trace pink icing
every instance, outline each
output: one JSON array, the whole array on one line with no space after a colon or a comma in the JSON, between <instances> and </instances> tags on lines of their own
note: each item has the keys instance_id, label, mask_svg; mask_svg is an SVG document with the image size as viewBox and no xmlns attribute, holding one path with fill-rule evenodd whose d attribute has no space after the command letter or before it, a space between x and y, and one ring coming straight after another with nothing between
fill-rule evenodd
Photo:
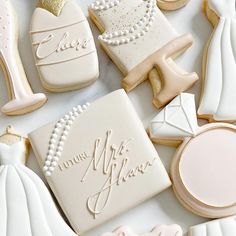
<instances>
[{"instance_id":1,"label":"pink icing","mask_svg":"<svg viewBox=\"0 0 236 236\"><path fill-rule=\"evenodd\" d=\"M182 181L185 187L196 199L205 204L217 207L225 207L236 203L236 190L235 186L236 174L236 133L234 130L226 128L216 128L202 133L190 141L184 150L183 150L179 164L179 173Z\"/></svg>"}]
</instances>

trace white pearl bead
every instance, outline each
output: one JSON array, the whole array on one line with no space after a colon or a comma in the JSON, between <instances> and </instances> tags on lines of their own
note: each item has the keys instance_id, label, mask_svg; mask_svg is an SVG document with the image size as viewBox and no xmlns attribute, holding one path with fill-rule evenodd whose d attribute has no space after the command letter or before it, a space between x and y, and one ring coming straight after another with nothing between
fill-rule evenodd
<instances>
[{"instance_id":1,"label":"white pearl bead","mask_svg":"<svg viewBox=\"0 0 236 236\"><path fill-rule=\"evenodd\" d=\"M50 166L51 162L52 161L47 161L49 160L45 161L45 165L48 166Z\"/></svg>"},{"instance_id":2,"label":"white pearl bead","mask_svg":"<svg viewBox=\"0 0 236 236\"><path fill-rule=\"evenodd\" d=\"M75 112L77 111L77 107L73 107L72 109L74 113Z\"/></svg>"},{"instance_id":3,"label":"white pearl bead","mask_svg":"<svg viewBox=\"0 0 236 236\"><path fill-rule=\"evenodd\" d=\"M51 166L50 168L49 166L49 170L52 172L53 172L55 168Z\"/></svg>"},{"instance_id":4,"label":"white pearl bead","mask_svg":"<svg viewBox=\"0 0 236 236\"><path fill-rule=\"evenodd\" d=\"M55 161L54 160L51 164L51 166L56 167L57 166L57 162Z\"/></svg>"},{"instance_id":5,"label":"white pearl bead","mask_svg":"<svg viewBox=\"0 0 236 236\"><path fill-rule=\"evenodd\" d=\"M57 159L58 158L61 157L62 153L61 151L57 151L56 154ZM56 160L55 158L54 160Z\"/></svg>"},{"instance_id":6,"label":"white pearl bead","mask_svg":"<svg viewBox=\"0 0 236 236\"><path fill-rule=\"evenodd\" d=\"M50 144L55 144L56 141L53 137L50 141Z\"/></svg>"},{"instance_id":7,"label":"white pearl bead","mask_svg":"<svg viewBox=\"0 0 236 236\"><path fill-rule=\"evenodd\" d=\"M66 136L64 135L62 135L61 140L64 141L66 140Z\"/></svg>"},{"instance_id":8,"label":"white pearl bead","mask_svg":"<svg viewBox=\"0 0 236 236\"><path fill-rule=\"evenodd\" d=\"M51 172L50 171L46 171L45 174L47 177L51 176Z\"/></svg>"},{"instance_id":9,"label":"white pearl bead","mask_svg":"<svg viewBox=\"0 0 236 236\"><path fill-rule=\"evenodd\" d=\"M56 163L59 159L57 156L54 156L53 159Z\"/></svg>"},{"instance_id":10,"label":"white pearl bead","mask_svg":"<svg viewBox=\"0 0 236 236\"><path fill-rule=\"evenodd\" d=\"M47 160L51 161L52 160L52 156L50 155L48 155L47 158Z\"/></svg>"},{"instance_id":11,"label":"white pearl bead","mask_svg":"<svg viewBox=\"0 0 236 236\"><path fill-rule=\"evenodd\" d=\"M77 113L76 111L74 114L75 117L78 117L79 115L78 111Z\"/></svg>"},{"instance_id":12,"label":"white pearl bead","mask_svg":"<svg viewBox=\"0 0 236 236\"><path fill-rule=\"evenodd\" d=\"M61 123L57 122L56 127L57 128L61 128L62 127Z\"/></svg>"},{"instance_id":13,"label":"white pearl bead","mask_svg":"<svg viewBox=\"0 0 236 236\"><path fill-rule=\"evenodd\" d=\"M62 123L62 125L65 121L62 117L60 120L60 123Z\"/></svg>"},{"instance_id":14,"label":"white pearl bead","mask_svg":"<svg viewBox=\"0 0 236 236\"><path fill-rule=\"evenodd\" d=\"M49 150L48 152L48 156L51 155L53 155L54 151L53 153L53 150Z\"/></svg>"},{"instance_id":15,"label":"white pearl bead","mask_svg":"<svg viewBox=\"0 0 236 236\"><path fill-rule=\"evenodd\" d=\"M65 128L66 131L70 130L70 126L68 125L66 125ZM65 132L64 133L65 135Z\"/></svg>"},{"instance_id":16,"label":"white pearl bead","mask_svg":"<svg viewBox=\"0 0 236 236\"><path fill-rule=\"evenodd\" d=\"M48 166L44 166L43 169L44 172L48 170Z\"/></svg>"}]
</instances>

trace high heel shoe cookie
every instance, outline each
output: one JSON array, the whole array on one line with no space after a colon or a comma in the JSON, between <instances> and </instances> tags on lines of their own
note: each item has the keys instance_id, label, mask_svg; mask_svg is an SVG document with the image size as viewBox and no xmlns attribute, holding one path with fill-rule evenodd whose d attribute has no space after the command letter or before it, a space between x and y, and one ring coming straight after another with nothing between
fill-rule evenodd
<instances>
[{"instance_id":1,"label":"high heel shoe cookie","mask_svg":"<svg viewBox=\"0 0 236 236\"><path fill-rule=\"evenodd\" d=\"M197 73L188 73L179 68L172 59L183 52L192 45L192 38L190 34L179 36L156 5L156 0L110 0L104 1L100 0L93 3L89 8L89 12L92 19L103 34L99 38L102 46L117 66L126 77L122 80L122 87L129 92L145 80L149 78L153 89L154 97L153 102L156 107L162 107L179 94L192 86L198 79ZM158 81L160 76L161 79L160 84Z\"/></svg>"},{"instance_id":2,"label":"high heel shoe cookie","mask_svg":"<svg viewBox=\"0 0 236 236\"><path fill-rule=\"evenodd\" d=\"M2 112L8 115L18 115L30 112L42 106L47 100L45 95L40 93L36 94L33 93L29 84L27 80L21 60L19 55L18 48L18 29L16 24L17 20L12 6L10 0L0 0L0 63L4 73L7 83L9 96L11 101L10 101L1 108Z\"/></svg>"},{"instance_id":3,"label":"high heel shoe cookie","mask_svg":"<svg viewBox=\"0 0 236 236\"><path fill-rule=\"evenodd\" d=\"M93 37L87 20L77 3L73 0L40 0L32 17L30 33L35 61L40 77L42 84L47 90L55 92L60 92L78 89L88 86L98 78L99 74L97 53Z\"/></svg>"}]
</instances>

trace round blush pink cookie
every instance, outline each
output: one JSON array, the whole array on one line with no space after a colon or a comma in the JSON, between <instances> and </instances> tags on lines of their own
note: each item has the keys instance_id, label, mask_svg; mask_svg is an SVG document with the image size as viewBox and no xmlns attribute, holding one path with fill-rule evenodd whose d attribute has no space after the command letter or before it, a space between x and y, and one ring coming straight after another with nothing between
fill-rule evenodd
<instances>
[{"instance_id":1,"label":"round blush pink cookie","mask_svg":"<svg viewBox=\"0 0 236 236\"><path fill-rule=\"evenodd\" d=\"M216 123L202 126L194 137L186 138L177 151L172 162L171 173L174 190L178 198L185 207L199 215L210 218L218 218L231 215L236 213L236 190L235 185L236 173L235 169L236 163L236 127L232 125L223 123Z\"/></svg>"}]
</instances>

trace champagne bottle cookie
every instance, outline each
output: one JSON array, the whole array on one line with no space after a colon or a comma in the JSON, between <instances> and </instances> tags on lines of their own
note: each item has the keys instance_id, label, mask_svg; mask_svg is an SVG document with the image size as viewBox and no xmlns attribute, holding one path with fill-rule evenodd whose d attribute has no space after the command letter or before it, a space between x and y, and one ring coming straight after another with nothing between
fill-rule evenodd
<instances>
[{"instance_id":1,"label":"champagne bottle cookie","mask_svg":"<svg viewBox=\"0 0 236 236\"><path fill-rule=\"evenodd\" d=\"M3 69L5 79L6 78L8 90L10 101L1 108L2 112L8 115L18 115L30 112L42 106L47 100L45 95L40 93L34 95L29 84L27 80L26 76L20 57L18 49L18 29L16 16L12 5L10 0L0 0L0 64Z\"/></svg>"},{"instance_id":2,"label":"champagne bottle cookie","mask_svg":"<svg viewBox=\"0 0 236 236\"><path fill-rule=\"evenodd\" d=\"M80 8L74 0L40 0L32 17L30 33L35 61L43 86L49 91L60 92L78 89L89 85L97 79L99 74L97 53L93 37L87 20Z\"/></svg>"},{"instance_id":3,"label":"champagne bottle cookie","mask_svg":"<svg viewBox=\"0 0 236 236\"><path fill-rule=\"evenodd\" d=\"M112 0L104 1L96 1L90 6L89 11L90 16L100 30L103 34L99 38L102 46L110 57L125 76L122 82L122 87L129 92L149 77L153 89L154 97L153 102L156 107L162 107L176 96L190 87L199 79L196 73L188 73L177 66L173 60L173 58L185 51L192 45L192 37L188 34L179 36L156 5L156 0ZM159 75L161 80L161 85L155 81L159 79ZM155 68L150 74L148 73Z\"/></svg>"}]
</instances>

